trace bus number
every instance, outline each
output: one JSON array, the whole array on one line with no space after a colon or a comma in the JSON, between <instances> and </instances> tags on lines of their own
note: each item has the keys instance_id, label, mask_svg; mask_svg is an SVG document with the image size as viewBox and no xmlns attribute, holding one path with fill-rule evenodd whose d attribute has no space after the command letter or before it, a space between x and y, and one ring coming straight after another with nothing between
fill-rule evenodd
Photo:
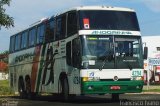
<instances>
[{"instance_id":1,"label":"bus number","mask_svg":"<svg viewBox=\"0 0 160 106\"><path fill-rule=\"evenodd\" d=\"M79 84L80 82L79 77L77 76L75 76L73 80L74 85L75 84Z\"/></svg>"},{"instance_id":2,"label":"bus number","mask_svg":"<svg viewBox=\"0 0 160 106\"><path fill-rule=\"evenodd\" d=\"M133 71L132 74L132 76L141 76L141 71Z\"/></svg>"}]
</instances>

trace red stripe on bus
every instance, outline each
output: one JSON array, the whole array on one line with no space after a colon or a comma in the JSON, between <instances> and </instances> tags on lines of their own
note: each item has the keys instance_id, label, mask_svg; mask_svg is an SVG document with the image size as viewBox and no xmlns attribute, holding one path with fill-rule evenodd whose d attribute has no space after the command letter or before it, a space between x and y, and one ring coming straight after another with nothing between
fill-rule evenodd
<instances>
[{"instance_id":1,"label":"red stripe on bus","mask_svg":"<svg viewBox=\"0 0 160 106\"><path fill-rule=\"evenodd\" d=\"M38 70L39 59L40 55L41 47L39 46L38 45L35 49L35 55L33 59L32 71L31 74L31 92L35 92L34 91L36 85L36 81Z\"/></svg>"}]
</instances>

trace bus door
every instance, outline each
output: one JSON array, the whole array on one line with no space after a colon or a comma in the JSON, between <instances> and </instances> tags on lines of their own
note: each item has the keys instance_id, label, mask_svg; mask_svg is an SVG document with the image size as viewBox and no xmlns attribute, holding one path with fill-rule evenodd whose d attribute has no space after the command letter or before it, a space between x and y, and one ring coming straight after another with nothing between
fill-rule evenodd
<instances>
[{"instance_id":1,"label":"bus door","mask_svg":"<svg viewBox=\"0 0 160 106\"><path fill-rule=\"evenodd\" d=\"M80 45L80 39L78 38L74 38L76 39L72 40L72 59L73 73L74 77L73 78L73 82L74 88L73 88L75 93L78 94L80 94L80 69L81 61L80 63L81 59L81 57L80 53L81 55L80 50L81 50Z\"/></svg>"},{"instance_id":2,"label":"bus door","mask_svg":"<svg viewBox=\"0 0 160 106\"><path fill-rule=\"evenodd\" d=\"M66 44L66 56L68 71L68 80L70 88L69 88L71 92L75 94L79 94L80 92L80 70L79 72L80 68L79 70L80 64L80 46L79 42L80 42L78 38L75 39L71 41Z\"/></svg>"},{"instance_id":3,"label":"bus door","mask_svg":"<svg viewBox=\"0 0 160 106\"><path fill-rule=\"evenodd\" d=\"M80 63L81 65L80 58L81 58L80 53L80 39L78 38L76 38L72 40L72 59L73 73L73 89L75 94L80 94Z\"/></svg>"}]
</instances>

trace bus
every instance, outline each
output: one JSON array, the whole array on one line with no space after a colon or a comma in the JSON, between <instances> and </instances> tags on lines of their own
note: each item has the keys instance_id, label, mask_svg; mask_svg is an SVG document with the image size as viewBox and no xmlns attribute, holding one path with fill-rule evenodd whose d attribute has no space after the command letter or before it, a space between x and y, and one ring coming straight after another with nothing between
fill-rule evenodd
<instances>
[{"instance_id":1,"label":"bus","mask_svg":"<svg viewBox=\"0 0 160 106\"><path fill-rule=\"evenodd\" d=\"M97 94L101 95L106 94L112 94L112 100L119 99L119 94L128 93L138 93L142 91L143 85L143 62L146 52L143 52L140 30L137 18L136 13L133 9L128 8L104 6L81 6L79 7L73 8L57 15L43 19L33 24L24 30L12 35L10 38L9 71L10 83L11 88L20 95L21 98L32 98L38 93L42 93L61 94L64 100L68 100L70 95L80 95Z\"/></svg>"}]
</instances>

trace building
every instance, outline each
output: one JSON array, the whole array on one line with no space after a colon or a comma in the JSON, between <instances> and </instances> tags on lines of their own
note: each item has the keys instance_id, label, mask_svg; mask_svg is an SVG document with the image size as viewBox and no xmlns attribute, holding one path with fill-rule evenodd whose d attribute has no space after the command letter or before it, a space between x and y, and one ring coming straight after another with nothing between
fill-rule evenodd
<instances>
[{"instance_id":1,"label":"building","mask_svg":"<svg viewBox=\"0 0 160 106\"><path fill-rule=\"evenodd\" d=\"M156 36L142 36L142 38L143 46L147 46L148 48L148 59L146 60L144 60L144 79L146 83L147 81L148 76L150 78L148 79L151 84L160 84L160 34L158 37L158 35Z\"/></svg>"},{"instance_id":2,"label":"building","mask_svg":"<svg viewBox=\"0 0 160 106\"><path fill-rule=\"evenodd\" d=\"M0 57L0 80L4 80L8 79L8 73L6 72L8 69L8 64L4 62L4 59L8 59L8 54L1 54Z\"/></svg>"}]
</instances>

